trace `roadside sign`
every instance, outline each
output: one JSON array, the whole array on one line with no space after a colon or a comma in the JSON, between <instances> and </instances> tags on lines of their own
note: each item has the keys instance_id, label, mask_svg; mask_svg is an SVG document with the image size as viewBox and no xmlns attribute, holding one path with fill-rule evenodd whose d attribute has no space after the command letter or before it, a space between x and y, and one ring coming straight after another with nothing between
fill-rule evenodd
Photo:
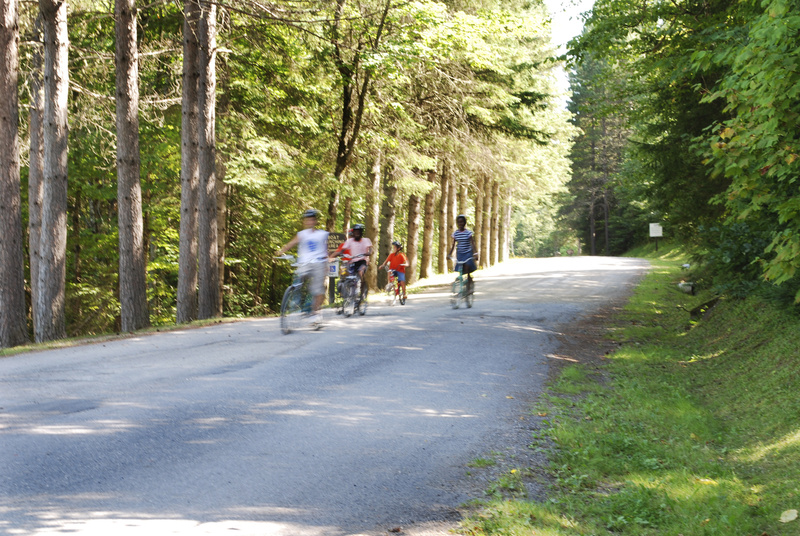
<instances>
[{"instance_id":1,"label":"roadside sign","mask_svg":"<svg viewBox=\"0 0 800 536\"><path fill-rule=\"evenodd\" d=\"M330 304L333 304L335 300L335 291L336 285L335 280L339 274L339 260L337 259L329 264L328 271L329 282L328 287L328 300ZM340 247L345 242L347 238L345 233L330 232L328 236L328 251L331 253Z\"/></svg>"},{"instance_id":2,"label":"roadside sign","mask_svg":"<svg viewBox=\"0 0 800 536\"><path fill-rule=\"evenodd\" d=\"M347 236L343 233L330 232L328 236L328 251L331 252L335 250L343 244L346 240Z\"/></svg>"},{"instance_id":3,"label":"roadside sign","mask_svg":"<svg viewBox=\"0 0 800 536\"><path fill-rule=\"evenodd\" d=\"M657 223L651 223L649 224L650 232L650 237L656 237L654 238L663 237L663 229L661 225Z\"/></svg>"}]
</instances>

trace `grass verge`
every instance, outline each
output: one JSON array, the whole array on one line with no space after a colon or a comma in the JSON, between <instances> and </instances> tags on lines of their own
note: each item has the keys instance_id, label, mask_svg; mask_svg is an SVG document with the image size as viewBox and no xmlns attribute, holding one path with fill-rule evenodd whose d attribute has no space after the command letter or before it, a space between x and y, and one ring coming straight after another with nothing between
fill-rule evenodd
<instances>
[{"instance_id":1,"label":"grass verge","mask_svg":"<svg viewBox=\"0 0 800 536\"><path fill-rule=\"evenodd\" d=\"M663 250L651 257L653 268L624 309L609 322L605 336L620 344L616 352L591 360L582 359L564 368L534 412L548 417L531 448L546 447L550 453L547 501L534 502L509 495L484 502L461 526L463 535L516 535L561 536L618 534L622 535L781 536L800 535L800 519L792 520L800 504L800 315L755 295L745 300L723 300L704 306L714 297L703 293L693 296L678 291L677 283L689 274L681 269L681 255Z\"/></svg>"}]
</instances>

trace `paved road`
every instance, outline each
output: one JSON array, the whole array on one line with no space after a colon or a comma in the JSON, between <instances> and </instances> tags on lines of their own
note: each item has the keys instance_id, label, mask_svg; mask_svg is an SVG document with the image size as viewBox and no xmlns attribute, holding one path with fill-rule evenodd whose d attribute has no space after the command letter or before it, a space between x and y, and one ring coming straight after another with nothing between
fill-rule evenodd
<instances>
[{"instance_id":1,"label":"paved road","mask_svg":"<svg viewBox=\"0 0 800 536\"><path fill-rule=\"evenodd\" d=\"M302 536L380 534L400 525L410 534L446 534L440 521L451 519L457 507L475 493L466 464L501 447L542 386L558 328L627 291L647 266L640 260L585 257L511 261L488 271L478 279L475 307L452 311L441 288L411 296L406 307L373 305L365 317L333 318L323 330L280 335L276 319L258 319L0 359L0 534L186 535L217 534Z\"/></svg>"}]
</instances>

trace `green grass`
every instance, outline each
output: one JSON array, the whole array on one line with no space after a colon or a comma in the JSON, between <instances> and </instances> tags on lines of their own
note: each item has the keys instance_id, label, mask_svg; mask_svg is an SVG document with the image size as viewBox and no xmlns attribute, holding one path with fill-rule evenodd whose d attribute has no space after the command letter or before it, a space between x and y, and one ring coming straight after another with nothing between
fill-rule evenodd
<instances>
[{"instance_id":1,"label":"green grass","mask_svg":"<svg viewBox=\"0 0 800 536\"><path fill-rule=\"evenodd\" d=\"M469 467L478 468L484 468L493 466L497 464L497 462L495 459L487 458L477 458L468 464Z\"/></svg>"},{"instance_id":2,"label":"green grass","mask_svg":"<svg viewBox=\"0 0 800 536\"><path fill-rule=\"evenodd\" d=\"M687 276L679 249L660 246L658 255L650 254L653 267L622 313L611 321L607 336L621 343L619 350L608 356L603 367L604 382L598 383L594 368L581 364L566 367L536 407L540 415L546 414L545 428L533 441L532 448L546 448L550 454L548 500L536 503L509 494L484 504L463 522L462 533L472 535L537 535L544 536L609 535L787 536L800 534L800 520L781 523L781 513L800 506L800 315L756 296L743 300L722 299L705 315L690 316L689 311L712 298L709 294L691 296L677 291L676 283Z\"/></svg>"}]
</instances>

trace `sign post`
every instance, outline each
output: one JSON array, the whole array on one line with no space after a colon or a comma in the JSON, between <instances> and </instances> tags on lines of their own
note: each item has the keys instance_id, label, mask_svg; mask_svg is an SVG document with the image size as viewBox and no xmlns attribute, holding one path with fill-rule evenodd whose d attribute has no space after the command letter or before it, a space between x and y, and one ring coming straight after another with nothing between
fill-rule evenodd
<instances>
[{"instance_id":1,"label":"sign post","mask_svg":"<svg viewBox=\"0 0 800 536\"><path fill-rule=\"evenodd\" d=\"M650 237L655 238L656 248L656 252L658 252L658 238L663 237L663 230L662 226L658 223L650 223L649 225L650 233Z\"/></svg>"},{"instance_id":2,"label":"sign post","mask_svg":"<svg viewBox=\"0 0 800 536\"><path fill-rule=\"evenodd\" d=\"M335 302L336 282L339 272L339 260L337 259L329 264L328 273L329 280L328 283L328 301L331 305ZM331 253L340 247L345 241L347 236L343 233L338 233L330 232L328 238L328 252Z\"/></svg>"}]
</instances>

